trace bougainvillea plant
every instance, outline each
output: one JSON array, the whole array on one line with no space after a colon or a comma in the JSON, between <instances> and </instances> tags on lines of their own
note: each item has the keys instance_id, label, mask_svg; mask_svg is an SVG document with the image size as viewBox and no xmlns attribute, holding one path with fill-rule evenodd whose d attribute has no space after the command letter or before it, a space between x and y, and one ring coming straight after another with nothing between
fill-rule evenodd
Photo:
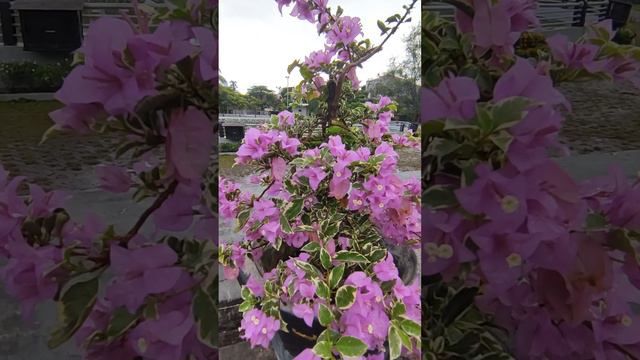
<instances>
[{"instance_id":1,"label":"bougainvillea plant","mask_svg":"<svg viewBox=\"0 0 640 360\"><path fill-rule=\"evenodd\" d=\"M217 1L188 0L169 3L167 8L153 8L134 5L136 17L102 18L91 24L82 47L76 52L74 68L55 97L65 106L50 114L55 124L46 137L58 131L120 134L123 144L113 152L116 157L130 156L130 167L101 164L95 170L104 190L117 193L132 192L133 201L142 202L149 207L137 218L127 219L131 227L123 232L107 224L99 214L86 214L84 219L72 219L64 208L69 196L61 191L46 192L36 184L26 184L23 176L12 177L0 167L0 256L6 259L0 273L6 292L21 301L23 317L29 322L37 304L54 300L59 310L59 323L47 343L52 349L74 337L86 359L217 359L217 250L217 189L214 120L217 116L215 96L217 81Z\"/></svg>"},{"instance_id":2,"label":"bougainvillea plant","mask_svg":"<svg viewBox=\"0 0 640 360\"><path fill-rule=\"evenodd\" d=\"M567 152L557 139L565 115L572 106L554 86L560 82L593 79L631 80L637 83L640 67L640 48L614 43L610 21L589 25L583 37L574 43L562 35L549 36L535 51L519 52L514 48L522 32L537 28L536 2L527 0L448 1L457 6L454 23L427 12L423 20L423 93L421 114L423 121L423 201L426 207L423 217L423 352L427 359L469 358L522 359L640 359L640 185L625 178L620 170L614 169L605 177L578 183L551 158Z\"/></svg>"},{"instance_id":3,"label":"bougainvillea plant","mask_svg":"<svg viewBox=\"0 0 640 360\"><path fill-rule=\"evenodd\" d=\"M420 354L420 319L419 284L399 270L389 249L395 246L411 249L411 253L420 246L420 183L415 179L404 180L398 176L396 165L399 157L394 148L405 147L419 148L420 142L411 135L389 134L389 126L396 105L386 96L350 109L344 109L343 87L359 87L355 68L382 48L360 39L361 31L360 19L343 15L340 7L333 13L324 0L278 1L279 8L293 4L292 15L317 25L318 33L326 37L326 49L310 54L303 62L295 61L288 70L298 67L304 79L298 87L298 96L308 98L320 97L327 101L317 121L284 110L262 127L248 130L237 154L237 164L254 166L258 171L257 182L263 186L263 192L254 194L240 189L238 185L226 179L220 181L220 213L222 217L236 222L242 241L220 245L220 259L228 278L236 277L252 261L260 271L251 274L241 292L244 302L239 306L244 315L241 325L242 336L254 346L268 347L278 331L291 332L282 315L285 310L311 327L316 320L324 330L313 339L312 346L293 356L298 359L373 358ZM405 8L405 16L395 15L380 24L381 31L390 35L405 21L416 0ZM342 135L331 135L318 146L310 146L307 140L317 128L321 133L335 127L343 129Z\"/></svg>"}]
</instances>

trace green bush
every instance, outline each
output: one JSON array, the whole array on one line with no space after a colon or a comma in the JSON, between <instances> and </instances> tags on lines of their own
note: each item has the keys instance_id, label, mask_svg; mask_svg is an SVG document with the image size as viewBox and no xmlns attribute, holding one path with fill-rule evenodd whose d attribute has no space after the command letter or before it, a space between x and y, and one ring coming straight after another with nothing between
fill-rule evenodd
<instances>
[{"instance_id":1,"label":"green bush","mask_svg":"<svg viewBox=\"0 0 640 360\"><path fill-rule=\"evenodd\" d=\"M52 92L58 90L63 83L65 77L68 75L72 68L70 60L64 60L56 63L48 64L41 64L29 61L5 63L0 64L0 80L4 85L4 90L11 93L26 92Z\"/></svg>"},{"instance_id":2,"label":"green bush","mask_svg":"<svg viewBox=\"0 0 640 360\"><path fill-rule=\"evenodd\" d=\"M240 143L238 142L225 142L219 144L219 148L221 152L236 152L239 148L240 147Z\"/></svg>"}]
</instances>

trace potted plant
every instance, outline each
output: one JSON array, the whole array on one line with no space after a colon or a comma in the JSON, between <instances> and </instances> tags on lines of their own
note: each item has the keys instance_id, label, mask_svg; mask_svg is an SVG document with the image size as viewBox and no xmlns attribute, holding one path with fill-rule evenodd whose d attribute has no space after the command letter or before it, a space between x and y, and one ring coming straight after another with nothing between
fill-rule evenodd
<instances>
[{"instance_id":1,"label":"potted plant","mask_svg":"<svg viewBox=\"0 0 640 360\"><path fill-rule=\"evenodd\" d=\"M387 358L396 359L402 354L418 356L420 349L420 323L419 284L414 282L417 260L414 252L420 245L420 188L417 179L402 180L398 175L396 147L419 148L420 142L410 134L388 134L388 125L397 106L387 97L351 106L341 106L351 87L358 88L355 67L380 50L366 41L355 41L361 30L359 19L343 16L340 8L335 12L312 1L301 2L309 12L307 20L320 23L320 32L326 35L329 46L323 51L313 53L303 62L295 61L288 70L299 68L304 79L299 86L298 101L318 98L327 105L319 119L282 111L263 127L249 129L237 154L236 163L255 166L262 189L259 193L248 193L227 179L221 179L219 186L220 215L235 222L243 237L241 242L221 245L219 253L227 277L239 276L242 284L242 336L254 346L273 347L280 359ZM406 20L414 0L403 15L392 16L388 21L397 27ZM240 271L251 261L259 271L250 275ZM382 22L381 29L391 35L394 31ZM290 2L278 1L283 6Z\"/></svg>"}]
</instances>

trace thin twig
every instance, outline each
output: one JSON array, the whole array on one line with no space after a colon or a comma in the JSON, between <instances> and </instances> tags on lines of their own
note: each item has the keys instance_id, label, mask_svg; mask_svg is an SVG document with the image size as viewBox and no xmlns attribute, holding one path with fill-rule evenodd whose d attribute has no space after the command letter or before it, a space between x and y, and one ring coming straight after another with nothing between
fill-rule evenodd
<instances>
[{"instance_id":1,"label":"thin twig","mask_svg":"<svg viewBox=\"0 0 640 360\"><path fill-rule=\"evenodd\" d=\"M177 187L178 183L177 181L173 181L165 191L157 197L153 204L143 212L143 213L131 229L124 237L120 239L120 244L125 244L138 233L146 221L156 210L160 208L163 203L172 195Z\"/></svg>"},{"instance_id":2,"label":"thin twig","mask_svg":"<svg viewBox=\"0 0 640 360\"><path fill-rule=\"evenodd\" d=\"M271 187L273 184L274 186L275 181L272 181L263 191L256 200L260 200L264 195Z\"/></svg>"}]
</instances>

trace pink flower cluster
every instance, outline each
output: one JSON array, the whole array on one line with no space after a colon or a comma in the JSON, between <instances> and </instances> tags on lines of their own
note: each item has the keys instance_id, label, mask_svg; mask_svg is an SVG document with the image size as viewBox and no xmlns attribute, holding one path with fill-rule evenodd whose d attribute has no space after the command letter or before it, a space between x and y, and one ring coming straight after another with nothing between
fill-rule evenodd
<instances>
[{"instance_id":1,"label":"pink flower cluster","mask_svg":"<svg viewBox=\"0 0 640 360\"><path fill-rule=\"evenodd\" d=\"M423 275L441 274L448 280L455 278L470 265L471 273L465 275L469 283L482 288L476 304L481 310L494 316L496 322L510 331L518 359L625 359L624 352L637 357L640 352L640 315L633 307L640 297L640 266L636 253L638 246L636 234L640 229L639 185L632 185L620 174L579 184L549 157L548 149L558 147L557 136L563 120L561 108L570 109L570 104L554 86L542 63L537 69L524 59L514 58L515 62L496 82L490 104L495 106L519 97L531 100L520 121L506 129L511 139L505 152L506 160L500 167L483 162L474 169L475 181L464 185L443 173L435 175L432 185L451 187L460 206L426 210L422 226L427 238L423 245ZM504 0L494 4L487 1L474 1L475 16L472 20L458 12L458 27L473 32L476 46L483 51L490 48L497 54L510 54L510 48L525 25L535 23L529 2ZM471 78L450 76L433 89L423 89L423 122L449 120L459 123L476 123L479 89ZM587 44L572 44L562 37L553 37L548 40L555 59L569 69L584 68L591 72L616 73L611 66L619 60L599 58L599 47Z\"/></svg>"},{"instance_id":2,"label":"pink flower cluster","mask_svg":"<svg viewBox=\"0 0 640 360\"><path fill-rule=\"evenodd\" d=\"M7 292L21 301L24 316L29 318L38 304L48 300L55 300L61 308L74 307L61 317L66 322L52 337L52 343L75 337L88 359L141 358L148 359L217 358L212 339L201 336L200 325L203 315L194 313L193 305L196 292L210 296L203 287L207 280L201 275L214 251L218 225L207 192L215 135L210 108L200 100L184 99L174 106L156 95L167 96L167 90L176 85L176 72L191 71L181 74L196 91L212 93L212 85L217 82L217 44L212 29L200 25L200 11L217 6L217 1L191 0L186 6L193 19L163 21L150 33L150 16L136 6L137 25L130 19L102 18L92 24L82 47L78 51L81 64L75 67L55 96L65 107L50 114L58 129L84 133L94 130L94 125L113 125L113 129L134 145L132 169L102 164L96 170L102 189L123 194L135 189L134 198L154 197L151 207L137 218L130 219L133 226L126 234L120 234L95 214L86 214L84 221L71 220L64 208L69 197L60 191L47 192L32 183L25 187L24 177L11 177L0 165L0 255L3 263L0 274ZM197 244L204 259L198 272L182 260L186 256L199 256L182 249L182 242ZM150 149L163 151L164 162L158 161ZM169 239L168 235L187 230L190 235ZM113 334L113 327L122 325L123 316L129 324ZM73 305L65 295L68 290L73 296ZM180 62L191 62L190 66L174 66ZM108 268L109 280L100 277ZM150 218L154 226L144 226ZM79 326L72 328L68 325L75 321Z\"/></svg>"},{"instance_id":3,"label":"pink flower cluster","mask_svg":"<svg viewBox=\"0 0 640 360\"><path fill-rule=\"evenodd\" d=\"M224 247L229 251L229 263L225 263L225 276L236 277L250 254L252 261L260 261L265 246L277 247L280 242L296 250L312 243L322 244L330 258L351 249L350 239L339 232L332 238L325 240L320 239L321 223L313 223L303 231L288 231L283 226L282 219L286 212L286 204L291 203L300 190L305 195L300 214L290 221L292 227L303 226L303 215L324 206L327 202L340 204L340 211L352 216L366 215L390 243L419 246L420 234L420 185L418 179L402 180L396 173L398 156L391 143L384 140L388 138L388 122L394 114L386 109L392 102L385 96L377 103L366 104L377 118L378 134L366 143L351 150L340 136L332 136L318 147L304 149L300 141L286 133L294 127L289 121L294 119L288 111L278 114L278 123L265 128L249 130L238 152L238 163L256 165L264 172L261 181L269 186L260 197L241 191L239 185L222 178L219 185L220 215L229 220L245 218L241 228L244 240ZM359 338L372 351L382 350L390 324L390 309L398 302L405 304L408 318L420 322L419 284L405 285L401 281L392 256L389 254L367 271L351 272L343 284L357 288L354 304L342 312L342 316L328 327L344 335ZM283 268L278 267L265 274L262 279L250 278L247 287L258 300L265 296L265 282L276 282L280 290L279 301L291 305L291 312L310 326L317 317L321 305L338 311L333 301L318 296L318 286L299 264L311 262L311 255L303 250L297 256L286 259ZM244 336L254 346L267 347L279 326L277 318L265 314L261 309L259 303L245 313L242 325ZM415 141L405 136L396 136L394 141L400 146L415 146ZM395 285L384 293L381 284L392 280ZM359 169L367 164L375 164L374 170L364 173ZM301 353L298 359L315 358L311 351ZM339 260L332 260L332 266L340 265ZM295 194L290 192L292 186L296 188Z\"/></svg>"},{"instance_id":4,"label":"pink flower cluster","mask_svg":"<svg viewBox=\"0 0 640 360\"><path fill-rule=\"evenodd\" d=\"M68 106L52 113L51 117L60 129L68 129L86 133L95 122L106 115L114 116L132 113L143 98L157 94L156 86L163 80L164 73L170 66L187 57L197 55L195 71L197 77L203 81L217 81L217 65L216 41L210 29L194 26L185 21L165 21L152 33L141 33L126 21L115 18L100 18L93 23L79 52L84 56L83 64L76 66L66 79L64 85L56 94L56 99Z\"/></svg>"}]
</instances>

